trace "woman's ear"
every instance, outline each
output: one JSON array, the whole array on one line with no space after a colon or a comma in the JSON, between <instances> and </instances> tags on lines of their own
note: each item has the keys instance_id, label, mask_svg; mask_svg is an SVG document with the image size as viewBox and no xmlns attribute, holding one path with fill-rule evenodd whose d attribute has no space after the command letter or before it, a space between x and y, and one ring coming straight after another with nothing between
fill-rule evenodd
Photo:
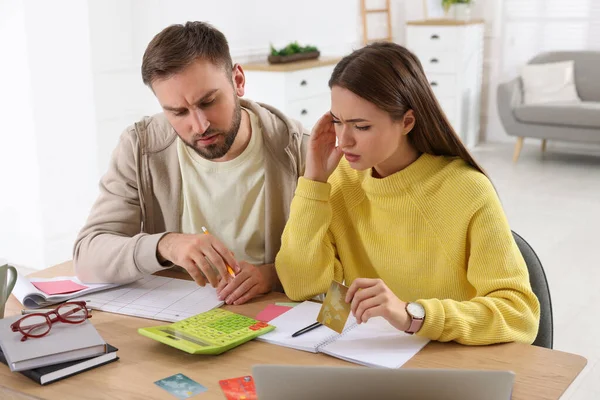
<instances>
[{"instance_id":1,"label":"woman's ear","mask_svg":"<svg viewBox=\"0 0 600 400\"><path fill-rule=\"evenodd\" d=\"M410 109L404 114L402 122L402 135L406 135L410 132L411 132L414 127L416 120L415 121L414 110Z\"/></svg>"}]
</instances>

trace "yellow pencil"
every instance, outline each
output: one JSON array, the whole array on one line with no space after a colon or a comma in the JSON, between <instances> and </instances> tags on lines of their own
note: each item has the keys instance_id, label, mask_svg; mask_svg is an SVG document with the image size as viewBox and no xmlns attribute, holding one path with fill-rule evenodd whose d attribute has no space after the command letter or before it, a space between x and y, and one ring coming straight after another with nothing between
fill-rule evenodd
<instances>
[{"instance_id":1,"label":"yellow pencil","mask_svg":"<svg viewBox=\"0 0 600 400\"><path fill-rule=\"evenodd\" d=\"M227 269L229 273L232 277L235 277L235 274L232 268L227 264L226 265ZM209 231L205 228L207 227L202 226L202 230L204 233L205 234L209 234Z\"/></svg>"}]
</instances>

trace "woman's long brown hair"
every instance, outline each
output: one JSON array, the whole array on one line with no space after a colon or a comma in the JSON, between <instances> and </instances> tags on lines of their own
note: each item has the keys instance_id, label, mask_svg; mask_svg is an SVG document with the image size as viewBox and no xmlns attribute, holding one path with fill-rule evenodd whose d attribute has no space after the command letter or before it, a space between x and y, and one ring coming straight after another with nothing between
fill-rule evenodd
<instances>
[{"instance_id":1,"label":"woman's long brown hair","mask_svg":"<svg viewBox=\"0 0 600 400\"><path fill-rule=\"evenodd\" d=\"M483 169L475 160L466 148L450 124L434 95L418 58L404 47L393 43L378 42L356 50L344 58L337 64L329 81L329 87L339 86L351 91L357 95L372 103L389 114L393 120L401 120L408 110L413 110L416 122L413 129L408 135L409 142L418 152L460 158L485 175L487 175Z\"/></svg>"}]
</instances>

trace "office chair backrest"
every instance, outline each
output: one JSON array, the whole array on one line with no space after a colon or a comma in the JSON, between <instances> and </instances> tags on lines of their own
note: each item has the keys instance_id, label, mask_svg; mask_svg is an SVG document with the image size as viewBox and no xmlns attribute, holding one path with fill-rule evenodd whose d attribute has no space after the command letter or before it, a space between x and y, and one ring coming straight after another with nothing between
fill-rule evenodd
<instances>
[{"instance_id":1,"label":"office chair backrest","mask_svg":"<svg viewBox=\"0 0 600 400\"><path fill-rule=\"evenodd\" d=\"M553 345L553 318L551 297L547 280L543 267L536 253L526 241L517 233L513 232L514 239L526 262L529 273L531 286L533 291L537 296L540 303L540 321L538 333L533 345L552 349Z\"/></svg>"}]
</instances>

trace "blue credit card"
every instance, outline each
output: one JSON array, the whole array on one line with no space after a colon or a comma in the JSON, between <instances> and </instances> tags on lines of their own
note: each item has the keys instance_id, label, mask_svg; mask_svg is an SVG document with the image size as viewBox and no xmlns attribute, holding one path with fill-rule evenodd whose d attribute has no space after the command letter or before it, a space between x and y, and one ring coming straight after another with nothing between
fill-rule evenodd
<instances>
[{"instance_id":1,"label":"blue credit card","mask_svg":"<svg viewBox=\"0 0 600 400\"><path fill-rule=\"evenodd\" d=\"M207 388L184 375L179 373L169 377L153 382L158 386L180 399L186 399L203 392L207 391Z\"/></svg>"}]
</instances>

